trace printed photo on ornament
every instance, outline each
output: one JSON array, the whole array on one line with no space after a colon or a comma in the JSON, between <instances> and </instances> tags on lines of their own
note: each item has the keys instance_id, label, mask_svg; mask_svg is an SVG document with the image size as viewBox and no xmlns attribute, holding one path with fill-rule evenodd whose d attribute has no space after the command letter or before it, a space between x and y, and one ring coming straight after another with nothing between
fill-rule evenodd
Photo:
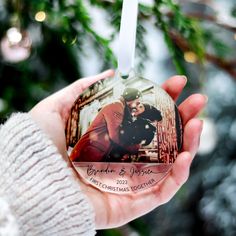
<instances>
[{"instance_id":1,"label":"printed photo on ornament","mask_svg":"<svg viewBox=\"0 0 236 236\"><path fill-rule=\"evenodd\" d=\"M83 93L77 100L72 108L70 117L67 123L66 134L68 152L70 159L73 163L82 162L106 162L129 163L157 163L170 164L174 162L181 147L182 143L182 130L181 119L176 106L173 101L166 92L152 82L139 77L135 77L128 80L112 79L96 83Z\"/></svg>"}]
</instances>

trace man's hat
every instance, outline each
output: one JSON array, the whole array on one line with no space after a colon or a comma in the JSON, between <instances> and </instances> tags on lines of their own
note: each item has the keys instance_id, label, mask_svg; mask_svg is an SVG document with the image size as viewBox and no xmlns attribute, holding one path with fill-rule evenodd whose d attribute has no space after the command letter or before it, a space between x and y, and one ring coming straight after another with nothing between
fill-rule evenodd
<instances>
[{"instance_id":1,"label":"man's hat","mask_svg":"<svg viewBox=\"0 0 236 236\"><path fill-rule=\"evenodd\" d=\"M139 96L140 98L142 94L141 93L138 89L132 88L125 88L125 89L122 96L123 96L123 97L127 102L132 101L139 98Z\"/></svg>"}]
</instances>

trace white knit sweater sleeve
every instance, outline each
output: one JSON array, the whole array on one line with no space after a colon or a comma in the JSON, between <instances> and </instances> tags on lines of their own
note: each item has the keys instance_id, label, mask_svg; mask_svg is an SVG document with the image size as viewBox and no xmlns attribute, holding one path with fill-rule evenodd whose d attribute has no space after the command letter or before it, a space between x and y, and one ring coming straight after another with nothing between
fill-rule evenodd
<instances>
[{"instance_id":1,"label":"white knit sweater sleeve","mask_svg":"<svg viewBox=\"0 0 236 236\"><path fill-rule=\"evenodd\" d=\"M38 235L42 236L51 235L61 236L74 235L95 235L94 215L93 210L86 196L81 192L78 181L74 176L71 170L58 152L56 148L49 139L32 120L29 114L14 114L0 129L0 236L19 235Z\"/></svg>"}]
</instances>

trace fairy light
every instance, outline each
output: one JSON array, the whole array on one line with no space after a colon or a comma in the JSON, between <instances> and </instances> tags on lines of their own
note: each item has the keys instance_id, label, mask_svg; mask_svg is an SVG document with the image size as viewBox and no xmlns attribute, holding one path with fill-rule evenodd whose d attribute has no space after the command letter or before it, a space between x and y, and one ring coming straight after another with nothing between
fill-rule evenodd
<instances>
[{"instance_id":1,"label":"fairy light","mask_svg":"<svg viewBox=\"0 0 236 236\"><path fill-rule=\"evenodd\" d=\"M184 57L185 61L189 62L190 63L196 63L197 61L197 56L194 52L190 51L188 51L184 53Z\"/></svg>"},{"instance_id":2,"label":"fairy light","mask_svg":"<svg viewBox=\"0 0 236 236\"><path fill-rule=\"evenodd\" d=\"M44 11L40 11L36 13L35 16L35 20L39 22L43 22L46 18L46 13Z\"/></svg>"}]
</instances>

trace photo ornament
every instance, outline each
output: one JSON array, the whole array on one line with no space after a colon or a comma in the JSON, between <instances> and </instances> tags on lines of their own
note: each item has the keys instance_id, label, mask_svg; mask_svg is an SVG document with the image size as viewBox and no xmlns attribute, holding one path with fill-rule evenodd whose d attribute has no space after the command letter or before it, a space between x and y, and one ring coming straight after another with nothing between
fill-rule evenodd
<instances>
[{"instance_id":1,"label":"photo ornament","mask_svg":"<svg viewBox=\"0 0 236 236\"><path fill-rule=\"evenodd\" d=\"M77 98L71 110L70 116L67 122L66 133L67 148L70 161L77 172L87 183L104 191L115 193L129 193L144 190L153 186L161 180L170 170L181 148L183 135L181 119L177 107L170 96L166 92L153 82L137 76L128 79L114 78L100 81L93 85Z\"/></svg>"}]
</instances>

